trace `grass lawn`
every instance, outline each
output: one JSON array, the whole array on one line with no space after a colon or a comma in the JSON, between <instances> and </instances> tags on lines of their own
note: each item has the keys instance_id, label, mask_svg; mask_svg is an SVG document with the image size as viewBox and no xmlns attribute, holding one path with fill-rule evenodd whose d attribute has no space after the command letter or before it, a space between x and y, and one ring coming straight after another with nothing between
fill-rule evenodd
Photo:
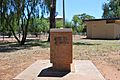
<instances>
[{"instance_id":1,"label":"grass lawn","mask_svg":"<svg viewBox=\"0 0 120 80\"><path fill-rule=\"evenodd\" d=\"M84 39L86 40L81 40L75 41L73 42L74 46L73 47L74 59L88 60L92 60L92 62L96 65L99 70L103 75L106 79L107 80L119 80L120 78L120 40L88 40Z\"/></svg>"},{"instance_id":2,"label":"grass lawn","mask_svg":"<svg viewBox=\"0 0 120 80\"><path fill-rule=\"evenodd\" d=\"M120 40L81 40L73 42L73 46L74 44L73 48L74 58L77 59L90 59L91 60L97 57L103 58L108 56L109 55L114 54L114 55L118 53L120 50Z\"/></svg>"},{"instance_id":3,"label":"grass lawn","mask_svg":"<svg viewBox=\"0 0 120 80\"><path fill-rule=\"evenodd\" d=\"M119 80L120 78L120 40L92 40L84 39L80 39L78 40L74 40L73 43L73 57L74 59L87 60L92 60L92 61L97 67L106 79L107 80ZM50 52L49 43L50 42L36 40L32 41L30 40L24 45L26 46L21 46L15 43L0 43L0 80L10 80L13 78L37 60L44 59L49 59Z\"/></svg>"}]
</instances>

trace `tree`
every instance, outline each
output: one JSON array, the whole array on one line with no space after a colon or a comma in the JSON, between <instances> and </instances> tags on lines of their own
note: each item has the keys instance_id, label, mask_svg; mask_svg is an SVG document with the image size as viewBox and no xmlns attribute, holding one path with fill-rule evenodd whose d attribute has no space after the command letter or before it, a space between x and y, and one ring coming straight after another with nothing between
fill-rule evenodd
<instances>
[{"instance_id":1,"label":"tree","mask_svg":"<svg viewBox=\"0 0 120 80\"><path fill-rule=\"evenodd\" d=\"M56 26L55 18L56 8L56 0L43 0L43 1L44 4L42 5L46 5L45 6L48 14L50 11L50 16L49 20L50 24L50 29L53 28L57 27ZM49 34L48 41L50 41L50 31L49 29ZM43 10L45 10L44 7L43 8Z\"/></svg>"},{"instance_id":2,"label":"tree","mask_svg":"<svg viewBox=\"0 0 120 80\"><path fill-rule=\"evenodd\" d=\"M49 20L46 18L42 18L38 19L40 18L35 18L34 20L33 18L33 22L31 19L31 22L29 23L31 23L29 28L28 29L29 33L34 34L35 34L37 38L39 32L40 33L47 33L49 30Z\"/></svg>"},{"instance_id":3,"label":"tree","mask_svg":"<svg viewBox=\"0 0 120 80\"><path fill-rule=\"evenodd\" d=\"M65 26L65 28L72 28L72 32L75 33L75 28L72 22L66 21Z\"/></svg>"},{"instance_id":4,"label":"tree","mask_svg":"<svg viewBox=\"0 0 120 80\"><path fill-rule=\"evenodd\" d=\"M0 9L1 12L0 12L3 17L2 16L3 22L4 20L7 24L5 25L9 26L9 27L11 30L11 31L15 38L18 42L19 44L23 45L25 43L27 35L28 29L28 28L30 25L30 20L33 18L35 18L39 16L39 10L43 5L42 0L1 0L0 3L1 4L2 4L0 7L1 11ZM21 39L19 38L18 37L14 28L16 25L18 28L22 33L22 37ZM41 12L43 12L42 10ZM2 24L4 25L6 24Z\"/></svg>"},{"instance_id":5,"label":"tree","mask_svg":"<svg viewBox=\"0 0 120 80\"><path fill-rule=\"evenodd\" d=\"M56 0L51 0L50 11L50 28L55 28L56 26L55 18L56 8Z\"/></svg>"},{"instance_id":6,"label":"tree","mask_svg":"<svg viewBox=\"0 0 120 80\"><path fill-rule=\"evenodd\" d=\"M63 20L57 20L56 18L56 28L62 28L63 26Z\"/></svg>"},{"instance_id":7,"label":"tree","mask_svg":"<svg viewBox=\"0 0 120 80\"><path fill-rule=\"evenodd\" d=\"M74 15L72 20L73 22L75 31L77 31L77 28L79 24L78 25L80 18L79 20L79 16L78 15Z\"/></svg>"},{"instance_id":8,"label":"tree","mask_svg":"<svg viewBox=\"0 0 120 80\"><path fill-rule=\"evenodd\" d=\"M105 18L109 18L110 17L109 10L109 6L106 2L104 5L103 3L103 12L104 10L103 15L102 17Z\"/></svg>"},{"instance_id":9,"label":"tree","mask_svg":"<svg viewBox=\"0 0 120 80\"><path fill-rule=\"evenodd\" d=\"M55 16L56 10L56 0L45 0L46 6L47 4L48 9L50 12L50 29L53 28L57 27L56 26ZM50 41L50 32L49 34L48 41Z\"/></svg>"},{"instance_id":10,"label":"tree","mask_svg":"<svg viewBox=\"0 0 120 80\"><path fill-rule=\"evenodd\" d=\"M106 18L120 18L120 0L108 0L108 2L103 4L103 16L101 17Z\"/></svg>"},{"instance_id":11,"label":"tree","mask_svg":"<svg viewBox=\"0 0 120 80\"><path fill-rule=\"evenodd\" d=\"M74 15L72 20L73 22L75 32L79 32L77 33L82 32L86 32L84 31L85 29L86 28L84 23L83 20L92 19L96 18L92 16L85 13L82 14L76 15Z\"/></svg>"}]
</instances>

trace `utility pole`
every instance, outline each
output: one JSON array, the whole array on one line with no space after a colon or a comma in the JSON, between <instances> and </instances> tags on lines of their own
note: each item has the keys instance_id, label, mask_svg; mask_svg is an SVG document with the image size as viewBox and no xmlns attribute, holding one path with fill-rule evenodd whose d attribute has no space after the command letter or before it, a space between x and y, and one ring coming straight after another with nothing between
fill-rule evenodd
<instances>
[{"instance_id":1,"label":"utility pole","mask_svg":"<svg viewBox=\"0 0 120 80\"><path fill-rule=\"evenodd\" d=\"M65 26L65 1L63 0L63 29Z\"/></svg>"}]
</instances>

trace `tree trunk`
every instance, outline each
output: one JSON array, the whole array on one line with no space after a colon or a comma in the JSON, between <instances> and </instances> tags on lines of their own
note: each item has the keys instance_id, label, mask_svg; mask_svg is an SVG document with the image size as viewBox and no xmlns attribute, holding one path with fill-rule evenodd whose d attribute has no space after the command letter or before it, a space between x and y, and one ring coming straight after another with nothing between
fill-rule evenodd
<instances>
[{"instance_id":1,"label":"tree trunk","mask_svg":"<svg viewBox=\"0 0 120 80\"><path fill-rule=\"evenodd\" d=\"M14 31L14 30L10 24L8 24L9 23L8 19L4 16L4 17L11 30L11 33L12 31L14 38L18 41L16 42L20 43L20 41L16 35Z\"/></svg>"},{"instance_id":2,"label":"tree trunk","mask_svg":"<svg viewBox=\"0 0 120 80\"><path fill-rule=\"evenodd\" d=\"M14 37L17 41L19 44L20 42L20 41L16 35L11 25L9 25Z\"/></svg>"},{"instance_id":3,"label":"tree trunk","mask_svg":"<svg viewBox=\"0 0 120 80\"><path fill-rule=\"evenodd\" d=\"M26 40L27 34L27 26L25 26L25 29L23 31L23 35L22 39L20 43L21 45L25 45L24 44Z\"/></svg>"},{"instance_id":4,"label":"tree trunk","mask_svg":"<svg viewBox=\"0 0 120 80\"><path fill-rule=\"evenodd\" d=\"M56 0L51 0L50 11L50 29L53 28L57 27L56 26L55 16L56 10ZM49 34L48 41L50 41L50 31L49 29Z\"/></svg>"},{"instance_id":5,"label":"tree trunk","mask_svg":"<svg viewBox=\"0 0 120 80\"><path fill-rule=\"evenodd\" d=\"M30 12L28 15L27 25L26 23L25 28L23 28L23 36L20 44L23 45L24 45L24 44L26 40L28 29L29 22L30 18Z\"/></svg>"}]
</instances>

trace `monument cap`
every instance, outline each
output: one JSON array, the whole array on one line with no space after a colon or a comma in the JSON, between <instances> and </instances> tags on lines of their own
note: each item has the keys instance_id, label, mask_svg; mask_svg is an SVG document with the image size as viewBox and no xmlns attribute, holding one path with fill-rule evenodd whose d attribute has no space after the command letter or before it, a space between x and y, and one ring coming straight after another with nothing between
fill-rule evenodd
<instances>
[{"instance_id":1,"label":"monument cap","mask_svg":"<svg viewBox=\"0 0 120 80\"><path fill-rule=\"evenodd\" d=\"M72 29L70 28L59 28L61 29L57 28L53 28L49 30L51 31L49 32L72 32Z\"/></svg>"}]
</instances>

